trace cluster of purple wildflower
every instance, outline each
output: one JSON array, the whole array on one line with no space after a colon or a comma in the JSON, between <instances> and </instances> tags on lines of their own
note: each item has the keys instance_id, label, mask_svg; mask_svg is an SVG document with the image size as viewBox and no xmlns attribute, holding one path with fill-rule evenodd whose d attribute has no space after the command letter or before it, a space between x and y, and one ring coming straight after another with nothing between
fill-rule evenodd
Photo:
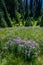
<instances>
[{"instance_id":1,"label":"cluster of purple wildflower","mask_svg":"<svg viewBox=\"0 0 43 65\"><path fill-rule=\"evenodd\" d=\"M23 40L19 37L13 39L9 39L9 43L12 44L16 43L20 44L24 44L34 48L40 45L37 44L39 43L34 42L36 41L25 39Z\"/></svg>"},{"instance_id":2,"label":"cluster of purple wildflower","mask_svg":"<svg viewBox=\"0 0 43 65\"><path fill-rule=\"evenodd\" d=\"M8 51L12 53L12 52L17 54L21 56L26 59L31 59L29 58L37 57L39 52L39 44L32 40L24 39L22 39L19 37L15 38L10 38L6 44L5 44L3 48L5 49L3 50L7 50L6 53Z\"/></svg>"}]
</instances>

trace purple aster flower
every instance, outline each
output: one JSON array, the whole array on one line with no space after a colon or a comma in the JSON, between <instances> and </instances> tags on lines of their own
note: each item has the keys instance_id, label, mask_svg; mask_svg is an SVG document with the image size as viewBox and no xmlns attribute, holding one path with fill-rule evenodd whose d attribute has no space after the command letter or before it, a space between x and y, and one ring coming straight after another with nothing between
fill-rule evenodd
<instances>
[{"instance_id":1,"label":"purple aster flower","mask_svg":"<svg viewBox=\"0 0 43 65\"><path fill-rule=\"evenodd\" d=\"M29 44L32 42L28 40L24 40L24 43L28 45Z\"/></svg>"},{"instance_id":2,"label":"purple aster flower","mask_svg":"<svg viewBox=\"0 0 43 65\"><path fill-rule=\"evenodd\" d=\"M22 41L20 37L17 37L15 40L16 43L21 43Z\"/></svg>"}]
</instances>

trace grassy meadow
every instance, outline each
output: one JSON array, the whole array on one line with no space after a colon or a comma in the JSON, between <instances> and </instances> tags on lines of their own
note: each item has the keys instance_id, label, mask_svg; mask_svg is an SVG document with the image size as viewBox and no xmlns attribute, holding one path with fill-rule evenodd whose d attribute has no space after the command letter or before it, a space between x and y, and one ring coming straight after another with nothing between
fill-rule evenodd
<instances>
[{"instance_id":1,"label":"grassy meadow","mask_svg":"<svg viewBox=\"0 0 43 65\"><path fill-rule=\"evenodd\" d=\"M9 54L6 57L2 58L0 53L0 65L43 65L43 28L40 28L40 27L12 27L12 28L4 28L4 29L3 28L0 28L0 43L2 43L3 45L2 45L2 48L4 44L6 44L9 39L13 39L17 37L23 38L22 39L28 39L28 40L33 40L36 41L39 45L40 46L40 53L36 60L30 62L29 61L24 61L25 60L19 57L15 57L15 56L13 56L13 54ZM1 45L0 46L1 47ZM0 48L1 49L1 48ZM1 51L1 50L0 50ZM7 52L7 51L6 51ZM1 60L2 59L2 60ZM8 63L8 64L7 64Z\"/></svg>"}]
</instances>

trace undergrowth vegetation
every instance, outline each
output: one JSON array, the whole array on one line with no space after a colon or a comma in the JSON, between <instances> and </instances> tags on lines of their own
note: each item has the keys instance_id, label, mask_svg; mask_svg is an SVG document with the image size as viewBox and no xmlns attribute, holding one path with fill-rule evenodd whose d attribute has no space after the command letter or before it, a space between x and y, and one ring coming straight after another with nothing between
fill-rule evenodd
<instances>
[{"instance_id":1,"label":"undergrowth vegetation","mask_svg":"<svg viewBox=\"0 0 43 65\"><path fill-rule=\"evenodd\" d=\"M15 28L11 28L7 29L9 28L1 29L0 30L0 65L43 65L43 28L37 27L19 27L21 28L17 27L19 28L16 27Z\"/></svg>"}]
</instances>

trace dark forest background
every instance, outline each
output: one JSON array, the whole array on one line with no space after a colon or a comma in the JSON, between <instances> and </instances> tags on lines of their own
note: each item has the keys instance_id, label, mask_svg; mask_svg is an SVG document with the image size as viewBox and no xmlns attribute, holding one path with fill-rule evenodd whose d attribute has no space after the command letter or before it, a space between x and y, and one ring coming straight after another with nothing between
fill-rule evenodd
<instances>
[{"instance_id":1,"label":"dark forest background","mask_svg":"<svg viewBox=\"0 0 43 65\"><path fill-rule=\"evenodd\" d=\"M20 26L43 26L43 0L0 0L0 27L7 27Z\"/></svg>"}]
</instances>

